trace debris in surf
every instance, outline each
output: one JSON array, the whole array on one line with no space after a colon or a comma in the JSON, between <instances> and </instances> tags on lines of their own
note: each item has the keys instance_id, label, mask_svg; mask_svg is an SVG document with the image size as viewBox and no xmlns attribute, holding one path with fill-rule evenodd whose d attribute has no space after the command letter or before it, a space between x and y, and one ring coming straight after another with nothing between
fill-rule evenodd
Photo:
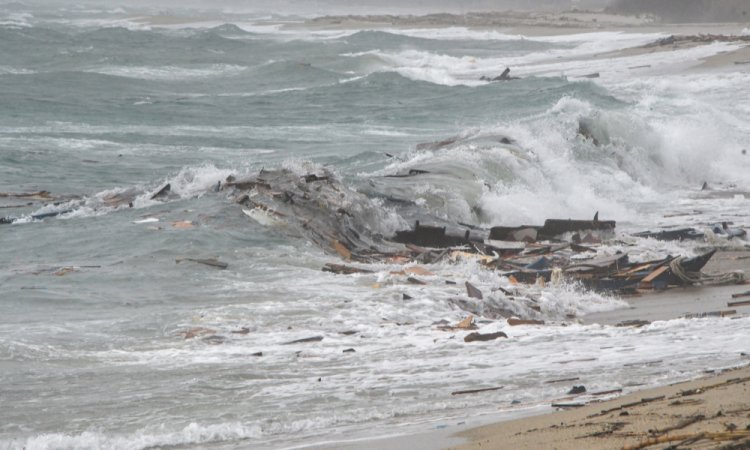
<instances>
[{"instance_id":1,"label":"debris in surf","mask_svg":"<svg viewBox=\"0 0 750 450\"><path fill-rule=\"evenodd\" d=\"M172 184L168 183L166 185L161 188L156 192L152 195L150 197L151 200L153 200L166 197L171 193L171 185Z\"/></svg>"},{"instance_id":2,"label":"debris in surf","mask_svg":"<svg viewBox=\"0 0 750 450\"><path fill-rule=\"evenodd\" d=\"M469 334L464 338L464 342L481 342L494 340L500 338L507 338L508 336L503 332L499 332L483 334L478 332L474 332Z\"/></svg>"},{"instance_id":3,"label":"debris in surf","mask_svg":"<svg viewBox=\"0 0 750 450\"><path fill-rule=\"evenodd\" d=\"M693 313L687 314L680 316L680 318L689 319L697 319L713 317L724 317L734 315L738 312L735 310L723 310L721 311L714 311L699 313Z\"/></svg>"},{"instance_id":4,"label":"debris in surf","mask_svg":"<svg viewBox=\"0 0 750 450\"><path fill-rule=\"evenodd\" d=\"M540 320L523 319L513 318L508 318L507 321L508 325L512 326L529 325L544 325L546 321Z\"/></svg>"},{"instance_id":5,"label":"debris in surf","mask_svg":"<svg viewBox=\"0 0 750 450\"><path fill-rule=\"evenodd\" d=\"M473 285L467 281L465 283L466 290L469 297L474 298L481 300L483 299L483 295L481 291Z\"/></svg>"},{"instance_id":6,"label":"debris in surf","mask_svg":"<svg viewBox=\"0 0 750 450\"><path fill-rule=\"evenodd\" d=\"M210 334L215 334L217 331L209 328L200 327L196 327L177 333L182 335L186 339L191 339L200 336Z\"/></svg>"},{"instance_id":7,"label":"debris in surf","mask_svg":"<svg viewBox=\"0 0 750 450\"><path fill-rule=\"evenodd\" d=\"M195 227L194 223L192 221L188 220L185 220L181 221L177 221L171 222L171 226L176 229L190 229Z\"/></svg>"},{"instance_id":8,"label":"debris in surf","mask_svg":"<svg viewBox=\"0 0 750 450\"><path fill-rule=\"evenodd\" d=\"M463 390L451 392L452 397L453 396L458 395L462 395L480 393L494 391L498 390L503 389L503 385L498 387L485 388L473 389Z\"/></svg>"},{"instance_id":9,"label":"debris in surf","mask_svg":"<svg viewBox=\"0 0 750 450\"><path fill-rule=\"evenodd\" d=\"M175 261L178 264L183 261L188 261L210 266L215 267L220 269L224 269L228 268L228 263L226 263L214 258L207 258L203 259L199 258L176 258Z\"/></svg>"},{"instance_id":10,"label":"debris in surf","mask_svg":"<svg viewBox=\"0 0 750 450\"><path fill-rule=\"evenodd\" d=\"M358 274L373 273L372 271L355 267L338 264L330 263L326 263L322 270L325 272L329 272L337 274Z\"/></svg>"},{"instance_id":11,"label":"debris in surf","mask_svg":"<svg viewBox=\"0 0 750 450\"><path fill-rule=\"evenodd\" d=\"M282 345L288 345L300 343L320 342L324 339L323 336L313 336L315 337L311 337L299 339L283 343Z\"/></svg>"}]
</instances>

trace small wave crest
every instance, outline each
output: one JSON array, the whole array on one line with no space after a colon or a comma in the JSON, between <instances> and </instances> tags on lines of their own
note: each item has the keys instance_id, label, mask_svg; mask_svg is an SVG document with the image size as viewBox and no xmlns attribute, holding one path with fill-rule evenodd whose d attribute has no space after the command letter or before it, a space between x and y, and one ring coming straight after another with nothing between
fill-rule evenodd
<instances>
[{"instance_id":1,"label":"small wave crest","mask_svg":"<svg viewBox=\"0 0 750 450\"><path fill-rule=\"evenodd\" d=\"M166 426L152 427L139 430L131 435L119 435L100 432L88 431L78 434L53 433L43 434L30 438L22 445L17 445L13 442L8 443L8 448L25 448L30 450L75 449L113 449L132 450L165 446L192 445L241 440L261 437L261 429L259 425L247 425L236 422L216 424L200 424L193 422L180 429L169 431Z\"/></svg>"}]
</instances>

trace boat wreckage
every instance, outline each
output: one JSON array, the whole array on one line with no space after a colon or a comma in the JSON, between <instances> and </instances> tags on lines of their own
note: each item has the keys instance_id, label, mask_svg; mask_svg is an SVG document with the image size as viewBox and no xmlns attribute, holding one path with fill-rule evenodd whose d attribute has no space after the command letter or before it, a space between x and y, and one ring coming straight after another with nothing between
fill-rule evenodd
<instances>
[{"instance_id":1,"label":"boat wreckage","mask_svg":"<svg viewBox=\"0 0 750 450\"><path fill-rule=\"evenodd\" d=\"M263 170L255 176L240 180L229 178L222 186L241 205L245 214L262 224L278 226L289 233L306 237L328 253L340 256L345 262L372 263L379 262L402 263L434 263L457 256L475 258L486 268L497 271L517 283L545 283L558 280L578 282L591 290L631 294L638 289L658 289L695 284L740 283L745 279L740 271L715 276L700 272L716 250L694 257L668 256L652 261L631 261L627 253L601 254L596 247L603 239L614 238L616 221L598 219L598 212L592 220L547 219L542 226L493 227L488 229L467 224L425 224L417 220L412 227L387 235L372 229L369 224L378 223L378 216L384 214L382 207L365 195L343 185L334 174L324 170L320 173L302 175L283 170ZM643 237L662 239L679 239L694 238L699 233L691 228L674 232L643 233ZM345 264L327 264L322 270L341 274L366 273L370 270ZM739 231L728 230L739 236Z\"/></svg>"},{"instance_id":2,"label":"boat wreckage","mask_svg":"<svg viewBox=\"0 0 750 450\"><path fill-rule=\"evenodd\" d=\"M428 264L459 258L473 258L485 267L507 277L513 283L540 284L563 281L576 282L596 292L632 293L640 289L659 289L696 284L741 283L745 280L741 271L709 276L701 271L716 250L691 258L667 255L652 261L632 261L626 253L605 254L600 243L615 236L616 221L599 219L598 213L590 220L547 219L543 225L499 226L488 228L458 222L452 223L426 214L412 203L405 207L401 198L388 204L388 197L362 193L343 184L335 174L324 168L302 174L288 169L260 170L256 175L239 179L232 176L210 189L216 193L224 193L241 207L243 213L260 224L273 227L288 235L308 239L329 254L340 256L345 264L327 263L322 270L340 274L367 273L369 269L350 265L354 263ZM18 199L50 202L42 209L49 212L30 216L35 220L43 220L70 212L72 202L55 198L45 191L31 194L6 194ZM151 200L168 201L172 194L168 184L150 193L128 191L103 197L102 204L114 208L131 208L136 196L146 196ZM684 229L637 233L636 237L669 240L699 239L705 236L698 229ZM376 228L394 214L385 205L396 208L402 207L399 218L409 214L419 217L413 226L396 231ZM743 238L746 231L723 224L714 225L712 232L735 238ZM467 285L469 297L482 300L482 294ZM429 176L429 171L411 170L408 177ZM16 219L7 217L1 223L12 224ZM420 280L410 276L409 282L420 284ZM47 210L59 204L59 209Z\"/></svg>"}]
</instances>

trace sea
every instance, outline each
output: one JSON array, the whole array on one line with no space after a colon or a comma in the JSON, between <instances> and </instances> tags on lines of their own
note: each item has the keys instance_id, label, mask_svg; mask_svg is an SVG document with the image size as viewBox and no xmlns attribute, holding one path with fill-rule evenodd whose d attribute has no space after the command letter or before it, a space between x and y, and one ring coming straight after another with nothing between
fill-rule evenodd
<instances>
[{"instance_id":1,"label":"sea","mask_svg":"<svg viewBox=\"0 0 750 450\"><path fill-rule=\"evenodd\" d=\"M639 389L697 377L707 371L736 366L748 347L750 318L672 319L637 328L588 323L585 314L628 308L623 298L591 292L575 284L511 287L512 281L467 257L422 266L425 285L409 284L397 263L359 264L372 273L338 275L321 271L324 264L344 262L286 227L252 220L219 184L267 169L285 169L302 175L324 171L383 211L364 225L385 237L413 225L394 198L418 208L424 218L480 226L540 224L548 218L617 220L617 237L603 248L628 252L632 260L700 253L706 242L664 242L630 237L629 232L685 226L707 229L719 221L750 227L750 80L749 65L706 66L705 59L737 50L740 44L725 41L665 51L628 51L669 36L669 32L599 30L538 36L501 29L475 29L462 26L341 28L305 22L305 18L226 10L124 8L11 2L0 4L0 193L50 192L46 202L2 193L0 215L13 223L0 225L0 449L292 448L449 427L480 416L536 410L564 396L573 384L584 384L589 392ZM509 326L505 320L476 316L480 332L505 331L508 339L465 344L463 330L441 330L438 324L456 324L469 315L455 299L467 299L466 280L493 298L512 288L539 301L545 326ZM745 248L747 243L707 233L723 246ZM215 258L229 265L224 270L185 259ZM413 169L428 171L430 176L387 178ZM476 395L450 395L458 390L496 388ZM490 82L508 67L515 80ZM131 195L130 203L110 202L119 195ZM151 198L168 183L170 195Z\"/></svg>"}]
</instances>

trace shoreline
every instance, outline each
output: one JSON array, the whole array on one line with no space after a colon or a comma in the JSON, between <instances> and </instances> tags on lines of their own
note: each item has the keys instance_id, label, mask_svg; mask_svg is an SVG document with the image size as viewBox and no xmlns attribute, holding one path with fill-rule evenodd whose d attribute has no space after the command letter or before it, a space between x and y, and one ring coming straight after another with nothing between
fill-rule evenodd
<instances>
[{"instance_id":1,"label":"shoreline","mask_svg":"<svg viewBox=\"0 0 750 450\"><path fill-rule=\"evenodd\" d=\"M394 29L462 27L471 29L486 30L505 30L512 34L521 34L529 36L545 36L607 31L608 32L641 32L645 33L670 31L674 34L691 35L703 33L708 34L739 34L750 27L750 21L727 22L681 23L662 22L648 16L640 17L589 11L576 11L557 13L496 11L494 12L470 12L463 14L390 15L386 14L358 15L328 15L311 18L295 23L280 23L284 28L333 29L339 30L368 28L377 29L389 28Z\"/></svg>"},{"instance_id":2,"label":"shoreline","mask_svg":"<svg viewBox=\"0 0 750 450\"><path fill-rule=\"evenodd\" d=\"M700 442L704 444L711 439L738 438L723 443L750 443L750 362L740 366L694 380L634 392L614 399L521 419L496 423L456 433L455 437L467 439L467 443L443 448L454 450L470 450L484 448L536 449L540 448L573 449L628 448L637 448L652 439L664 441L642 448L661 449L673 443L703 436Z\"/></svg>"}]
</instances>

